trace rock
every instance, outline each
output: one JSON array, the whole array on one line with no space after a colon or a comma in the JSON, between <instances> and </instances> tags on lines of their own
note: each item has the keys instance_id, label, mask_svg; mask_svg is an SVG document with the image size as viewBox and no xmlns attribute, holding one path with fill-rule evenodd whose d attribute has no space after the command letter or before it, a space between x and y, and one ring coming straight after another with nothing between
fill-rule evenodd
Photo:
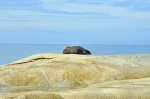
<instances>
[{"instance_id":1,"label":"rock","mask_svg":"<svg viewBox=\"0 0 150 99\"><path fill-rule=\"evenodd\" d=\"M70 54L65 55L63 54L50 54L47 53L43 54L37 54L3 66L0 66L0 98L17 99L47 99L103 99L107 99L111 98L116 99L116 98L123 99L131 98L138 99L150 99L150 55L115 55L111 56L107 55L105 56L101 56L87 55L89 56Z\"/></svg>"},{"instance_id":2,"label":"rock","mask_svg":"<svg viewBox=\"0 0 150 99\"><path fill-rule=\"evenodd\" d=\"M63 54L79 54L86 55L90 55L92 53L90 51L80 46L70 46L66 47L63 51Z\"/></svg>"}]
</instances>

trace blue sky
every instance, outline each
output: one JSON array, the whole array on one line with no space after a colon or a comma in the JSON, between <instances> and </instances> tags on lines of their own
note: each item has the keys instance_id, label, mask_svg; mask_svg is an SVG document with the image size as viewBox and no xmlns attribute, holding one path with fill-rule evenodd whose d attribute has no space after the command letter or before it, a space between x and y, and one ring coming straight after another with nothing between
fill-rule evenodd
<instances>
[{"instance_id":1,"label":"blue sky","mask_svg":"<svg viewBox=\"0 0 150 99\"><path fill-rule=\"evenodd\" d=\"M6 43L43 44L123 44L150 45L150 0L0 0L0 43Z\"/></svg>"}]
</instances>

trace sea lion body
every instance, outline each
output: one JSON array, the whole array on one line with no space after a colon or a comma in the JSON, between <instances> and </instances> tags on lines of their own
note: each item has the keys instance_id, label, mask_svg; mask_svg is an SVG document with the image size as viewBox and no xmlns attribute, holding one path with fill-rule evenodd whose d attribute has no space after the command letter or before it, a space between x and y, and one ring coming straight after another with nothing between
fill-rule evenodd
<instances>
[{"instance_id":1,"label":"sea lion body","mask_svg":"<svg viewBox=\"0 0 150 99\"><path fill-rule=\"evenodd\" d=\"M68 46L63 50L63 54L78 54L87 55L91 55L91 52L88 50L80 46Z\"/></svg>"}]
</instances>

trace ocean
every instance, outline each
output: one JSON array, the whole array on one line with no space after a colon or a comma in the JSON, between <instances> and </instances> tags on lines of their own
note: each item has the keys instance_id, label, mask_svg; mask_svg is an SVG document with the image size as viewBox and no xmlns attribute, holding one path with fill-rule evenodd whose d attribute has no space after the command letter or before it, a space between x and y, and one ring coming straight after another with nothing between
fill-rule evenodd
<instances>
[{"instance_id":1,"label":"ocean","mask_svg":"<svg viewBox=\"0 0 150 99\"><path fill-rule=\"evenodd\" d=\"M62 53L64 48L67 46L74 46L76 45L62 44L0 44L0 65L2 65L7 64L20 59L30 56L34 54L45 53ZM150 45L106 45L90 44L86 44L80 45L82 44L78 45L81 46L91 51L92 54L97 55L109 55L126 54L150 54Z\"/></svg>"}]
</instances>

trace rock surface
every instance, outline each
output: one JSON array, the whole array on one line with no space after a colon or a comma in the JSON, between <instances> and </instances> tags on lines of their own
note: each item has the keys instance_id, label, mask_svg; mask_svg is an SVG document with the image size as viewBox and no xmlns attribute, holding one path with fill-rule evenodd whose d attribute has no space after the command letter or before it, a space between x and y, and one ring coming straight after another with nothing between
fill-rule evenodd
<instances>
[{"instance_id":1,"label":"rock surface","mask_svg":"<svg viewBox=\"0 0 150 99\"><path fill-rule=\"evenodd\" d=\"M41 54L34 55L6 65L0 67L0 98L21 99L117 99L115 98L124 99L132 98L137 99L150 99L150 55L118 55L106 56L108 55L100 56L96 56L92 55L88 56L81 55L65 54L52 54L47 53Z\"/></svg>"},{"instance_id":2,"label":"rock surface","mask_svg":"<svg viewBox=\"0 0 150 99\"><path fill-rule=\"evenodd\" d=\"M78 54L87 55L91 55L91 52L88 50L80 46L68 46L63 50L63 54Z\"/></svg>"}]
</instances>

